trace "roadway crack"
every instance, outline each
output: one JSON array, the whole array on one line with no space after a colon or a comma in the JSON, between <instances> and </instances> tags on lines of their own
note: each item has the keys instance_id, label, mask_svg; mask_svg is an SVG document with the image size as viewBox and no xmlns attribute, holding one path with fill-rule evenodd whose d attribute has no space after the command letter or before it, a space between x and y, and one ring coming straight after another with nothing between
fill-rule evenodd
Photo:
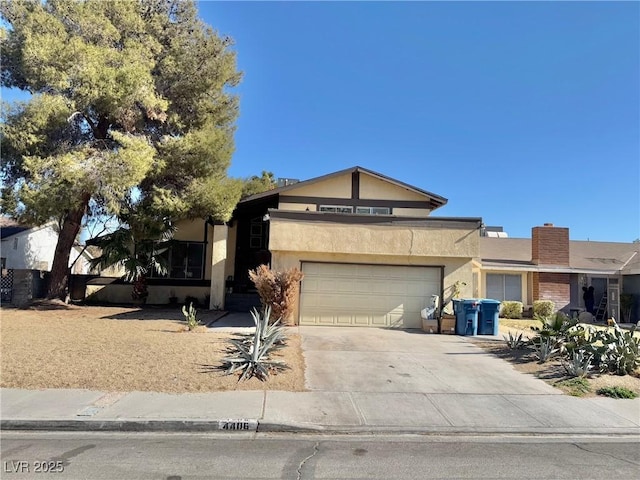
<instances>
[{"instance_id":1,"label":"roadway crack","mask_svg":"<svg viewBox=\"0 0 640 480\"><path fill-rule=\"evenodd\" d=\"M316 442L313 448L313 452L311 454L301 461L297 469L297 480L301 480L302 478L302 470L306 462L308 461L316 455L319 451L319 446L320 442Z\"/></svg>"},{"instance_id":2,"label":"roadway crack","mask_svg":"<svg viewBox=\"0 0 640 480\"><path fill-rule=\"evenodd\" d=\"M579 449L588 453L598 454L599 455L612 458L633 465L640 465L640 463L631 461L632 460L627 459L608 453L601 452L597 450L591 450L580 445L576 443L570 444Z\"/></svg>"}]
</instances>

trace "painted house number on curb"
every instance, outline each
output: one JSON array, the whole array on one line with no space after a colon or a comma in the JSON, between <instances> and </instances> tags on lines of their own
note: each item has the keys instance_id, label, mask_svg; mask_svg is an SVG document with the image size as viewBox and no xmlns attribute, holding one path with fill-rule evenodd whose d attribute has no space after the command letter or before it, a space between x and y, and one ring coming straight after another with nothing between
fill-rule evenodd
<instances>
[{"instance_id":1,"label":"painted house number on curb","mask_svg":"<svg viewBox=\"0 0 640 480\"><path fill-rule=\"evenodd\" d=\"M219 429L229 431L253 431L257 430L257 420L241 419L228 419L230 420L219 421Z\"/></svg>"}]
</instances>

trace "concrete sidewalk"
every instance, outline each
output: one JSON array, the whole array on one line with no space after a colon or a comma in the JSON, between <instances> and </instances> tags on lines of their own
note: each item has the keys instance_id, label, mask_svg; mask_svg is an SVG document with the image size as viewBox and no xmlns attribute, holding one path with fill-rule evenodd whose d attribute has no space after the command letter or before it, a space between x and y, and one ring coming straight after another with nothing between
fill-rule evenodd
<instances>
[{"instance_id":1,"label":"concrete sidewalk","mask_svg":"<svg viewBox=\"0 0 640 480\"><path fill-rule=\"evenodd\" d=\"M299 393L275 391L241 391L178 395L142 392L114 393L80 390L31 390L1 389L2 429L40 430L127 431L178 431L197 432L235 429L265 432L296 431L300 432L466 434L531 434L640 435L640 404L638 400L617 400L606 398L581 399L562 395L433 394L397 392L348 392L312 391Z\"/></svg>"},{"instance_id":2,"label":"concrete sidewalk","mask_svg":"<svg viewBox=\"0 0 640 480\"><path fill-rule=\"evenodd\" d=\"M306 392L262 391L237 391L191 394L169 394L142 392L119 393L79 390L31 390L1 389L0 394L1 428L6 429L121 431L206 431L229 430L279 432L471 434L505 434L640 435L640 399L577 398L564 395L541 380L514 370L511 365L485 352L465 338L447 335L427 335L413 331L336 327L301 327L296 329L301 335L306 364ZM233 317L217 324L221 328L238 328Z\"/></svg>"}]
</instances>

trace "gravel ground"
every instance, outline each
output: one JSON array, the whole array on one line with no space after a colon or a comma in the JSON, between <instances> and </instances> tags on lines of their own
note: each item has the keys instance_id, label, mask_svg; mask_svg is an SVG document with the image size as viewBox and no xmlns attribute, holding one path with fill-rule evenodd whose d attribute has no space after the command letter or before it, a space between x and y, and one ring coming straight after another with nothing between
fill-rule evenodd
<instances>
[{"instance_id":1,"label":"gravel ground","mask_svg":"<svg viewBox=\"0 0 640 480\"><path fill-rule=\"evenodd\" d=\"M474 340L474 343L497 356L511 363L516 370L534 375L553 385L559 381L570 378L559 360L553 360L541 364L535 359L530 349L513 351L509 349L503 340ZM601 388L618 386L628 388L640 396L640 371L636 370L633 375L619 376L615 375L594 373L587 378L591 391L582 396L588 397L597 395L596 391ZM523 322L522 328L518 328L509 323L509 326L500 325L500 335L507 335L510 331L515 334L522 333L530 338L536 334Z\"/></svg>"},{"instance_id":2,"label":"gravel ground","mask_svg":"<svg viewBox=\"0 0 640 480\"><path fill-rule=\"evenodd\" d=\"M24 310L2 308L0 312L1 356L1 387L33 389L52 388L73 388L112 391L147 391L177 393L234 390L271 390L304 391L304 363L298 334L290 334L287 347L278 352L274 358L282 359L292 368L274 375L265 383L255 379L240 383L237 376L225 376L218 370L232 334L216 332L201 326L197 332L187 332L180 309L171 310L167 309L48 305ZM205 321L213 320L214 312L202 312L198 317Z\"/></svg>"}]
</instances>

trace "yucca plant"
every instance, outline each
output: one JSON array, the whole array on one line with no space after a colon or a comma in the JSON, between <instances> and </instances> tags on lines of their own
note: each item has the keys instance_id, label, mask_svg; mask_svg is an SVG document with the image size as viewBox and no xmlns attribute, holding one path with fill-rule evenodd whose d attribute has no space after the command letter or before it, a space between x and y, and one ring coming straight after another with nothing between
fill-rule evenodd
<instances>
[{"instance_id":1,"label":"yucca plant","mask_svg":"<svg viewBox=\"0 0 640 480\"><path fill-rule=\"evenodd\" d=\"M182 312L184 316L187 323L188 330L191 331L195 330L200 323L197 317L197 310L193 307L193 303L190 303L188 310L185 304L182 308Z\"/></svg>"},{"instance_id":2,"label":"yucca plant","mask_svg":"<svg viewBox=\"0 0 640 480\"><path fill-rule=\"evenodd\" d=\"M502 335L509 349L514 350L519 350L525 347L528 342L528 338L523 338L523 334L519 333L518 335L514 335L510 330L507 335Z\"/></svg>"},{"instance_id":3,"label":"yucca plant","mask_svg":"<svg viewBox=\"0 0 640 480\"><path fill-rule=\"evenodd\" d=\"M273 350L282 346L285 340L284 329L277 322L269 326L270 308L267 308L261 316L254 308L251 313L255 325L255 331L249 341L229 340L236 356L224 358L223 363L225 370L225 374L229 375L238 372L242 372L238 381L246 380L254 376L263 381L268 379L270 370L281 370L287 368L285 361L269 359L269 355Z\"/></svg>"}]
</instances>

